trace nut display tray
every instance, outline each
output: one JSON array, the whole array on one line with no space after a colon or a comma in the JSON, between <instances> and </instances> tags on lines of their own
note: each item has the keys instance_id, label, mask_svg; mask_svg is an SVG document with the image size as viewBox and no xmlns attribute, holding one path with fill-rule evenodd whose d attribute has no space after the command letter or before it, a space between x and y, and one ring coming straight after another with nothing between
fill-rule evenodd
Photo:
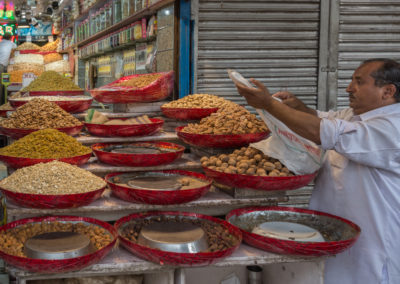
<instances>
[{"instance_id":1,"label":"nut display tray","mask_svg":"<svg viewBox=\"0 0 400 284\"><path fill-rule=\"evenodd\" d=\"M0 125L0 133L3 135L8 136L14 139L18 139L38 130L40 129L25 129L11 128L1 127ZM55 128L58 130L67 134L68 135L73 136L78 135L81 131L84 125L82 124L83 125L71 126L73 127Z\"/></svg>"},{"instance_id":2,"label":"nut display tray","mask_svg":"<svg viewBox=\"0 0 400 284\"><path fill-rule=\"evenodd\" d=\"M146 141L148 142L118 143L99 143L92 145L92 149L99 160L100 161L107 164L118 166L145 167L161 165L170 163L181 157L185 149L183 146L177 144L166 142L162 142ZM130 147L134 150L136 148L141 149L135 153L121 152L120 149L127 151ZM154 153L152 152L144 153L139 152L143 150L147 149L152 150L154 149ZM119 152L113 152L106 149L114 149Z\"/></svg>"},{"instance_id":3,"label":"nut display tray","mask_svg":"<svg viewBox=\"0 0 400 284\"><path fill-rule=\"evenodd\" d=\"M346 219L323 212L297 208L272 206L274 207L252 207L236 209L227 214L226 219L227 221L241 230L244 242L254 247L274 253L291 255L314 256L314 257L332 255L339 253L352 246L359 236L361 230L357 225ZM325 241L307 241L289 240L272 237L254 233L253 229L263 223L268 221L281 222L291 222L307 226L316 230L324 237Z\"/></svg>"},{"instance_id":4,"label":"nut display tray","mask_svg":"<svg viewBox=\"0 0 400 284\"><path fill-rule=\"evenodd\" d=\"M187 267L196 266L202 266L209 265L216 262L222 258L229 256L239 247L242 238L240 230L236 228L224 220L209 216L194 213L182 212L153 211L152 212L132 214L118 220L114 225L119 235L119 239L121 243L126 249L140 258L163 265L174 265ZM162 216L180 219L189 219L187 218L209 221L222 226L232 235L237 238L238 242L237 245L222 250L211 252L184 253L165 251L148 247L129 240L121 236L122 229L128 224L139 220Z\"/></svg>"},{"instance_id":5,"label":"nut display tray","mask_svg":"<svg viewBox=\"0 0 400 284\"><path fill-rule=\"evenodd\" d=\"M0 160L8 166L12 168L16 169L28 166L31 166L39 163L43 163L50 162L56 160L74 165L81 165L87 163L90 158L92 154L93 153L90 153L82 155L66 158L45 159L27 158L19 157L15 157L0 155Z\"/></svg>"},{"instance_id":6,"label":"nut display tray","mask_svg":"<svg viewBox=\"0 0 400 284\"><path fill-rule=\"evenodd\" d=\"M206 167L202 167L206 175L207 176L213 179L217 182L231 187L270 191L275 190L292 190L300 188L309 184L315 177L317 173L310 174L306 175L299 175L283 177L258 176L238 174L227 173L216 171Z\"/></svg>"},{"instance_id":7,"label":"nut display tray","mask_svg":"<svg viewBox=\"0 0 400 284\"><path fill-rule=\"evenodd\" d=\"M5 110L0 110L0 117L7 117L7 112L16 110L14 109L9 109Z\"/></svg>"},{"instance_id":8,"label":"nut display tray","mask_svg":"<svg viewBox=\"0 0 400 284\"><path fill-rule=\"evenodd\" d=\"M200 180L204 182L204 185L188 189L168 190L149 190L141 188L134 188L130 186L118 184L113 178L123 175L127 173L110 173L104 178L116 196L122 199L130 202L134 202L159 205L178 204L189 202L199 198L208 192L212 181L202 174L183 170L166 170L164 171L147 172L146 174L156 173L168 175L178 175L184 177L192 177ZM134 174L145 174L140 172Z\"/></svg>"},{"instance_id":9,"label":"nut display tray","mask_svg":"<svg viewBox=\"0 0 400 284\"><path fill-rule=\"evenodd\" d=\"M70 113L76 113L83 112L90 108L91 104L92 104L93 98L89 97L76 97L76 99L72 100L63 100L51 101L56 104L64 110ZM14 99L10 98L9 101L11 105L15 108L17 108L29 102L28 100L24 100L24 98L16 98Z\"/></svg>"},{"instance_id":10,"label":"nut display tray","mask_svg":"<svg viewBox=\"0 0 400 284\"><path fill-rule=\"evenodd\" d=\"M136 88L121 86L115 86L115 84L137 77L141 76L140 74L123 77L109 84L99 88L90 90L91 95L96 101L104 103L125 103L146 102L150 102L162 100L168 97L172 92L174 84L174 71L166 72L156 73L154 74L161 74L162 76L147 86L142 88Z\"/></svg>"},{"instance_id":11,"label":"nut display tray","mask_svg":"<svg viewBox=\"0 0 400 284\"><path fill-rule=\"evenodd\" d=\"M89 133L96 136L107 137L125 137L136 136L151 135L162 129L164 121L160 119L151 118L152 123L144 124L119 125L109 125L90 123L84 123ZM123 118L113 117L113 119L120 119L124 120L129 118Z\"/></svg>"},{"instance_id":12,"label":"nut display tray","mask_svg":"<svg viewBox=\"0 0 400 284\"><path fill-rule=\"evenodd\" d=\"M184 132L181 130L186 126L176 127L176 132L179 138L183 140L186 143L193 146L217 148L230 148L246 146L251 143L257 142L262 140L266 138L269 134L269 132L252 133L244 134L220 134L216 135L210 134L196 134Z\"/></svg>"},{"instance_id":13,"label":"nut display tray","mask_svg":"<svg viewBox=\"0 0 400 284\"><path fill-rule=\"evenodd\" d=\"M0 227L0 231L5 231L27 224L34 223L38 223L43 221L48 222L57 222L70 223L83 222L87 225L96 225L105 229L112 237L111 243L101 249L89 254L79 257L57 260L35 259L10 255L0 250L0 257L9 264L21 269L41 273L60 273L78 270L95 263L99 261L107 255L115 245L117 238L117 234L114 228L109 224L105 222L91 218L86 217L68 216L52 216L50 217L38 217L23 219L9 223Z\"/></svg>"},{"instance_id":14,"label":"nut display tray","mask_svg":"<svg viewBox=\"0 0 400 284\"><path fill-rule=\"evenodd\" d=\"M162 113L167 117L179 120L199 120L210 115L215 112L218 111L218 108L179 108L161 107Z\"/></svg>"},{"instance_id":15,"label":"nut display tray","mask_svg":"<svg viewBox=\"0 0 400 284\"><path fill-rule=\"evenodd\" d=\"M36 208L53 209L74 208L82 206L87 205L99 198L100 198L105 189L105 187L85 193L49 195L50 194L33 194L14 192L0 187L1 192L8 198L6 199L12 200L16 204L25 207Z\"/></svg>"}]
</instances>

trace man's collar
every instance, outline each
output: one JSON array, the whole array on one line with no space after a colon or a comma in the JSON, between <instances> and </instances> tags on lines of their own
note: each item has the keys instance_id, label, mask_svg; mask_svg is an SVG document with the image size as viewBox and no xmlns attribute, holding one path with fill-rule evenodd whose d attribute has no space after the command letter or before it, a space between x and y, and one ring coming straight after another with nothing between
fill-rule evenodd
<instances>
[{"instance_id":1,"label":"man's collar","mask_svg":"<svg viewBox=\"0 0 400 284\"><path fill-rule=\"evenodd\" d=\"M386 106L375 109L359 115L354 115L354 118L358 118L363 121L363 120L367 120L374 117L379 116L383 114L387 114L400 113L400 103L394 103L396 104L391 104Z\"/></svg>"}]
</instances>

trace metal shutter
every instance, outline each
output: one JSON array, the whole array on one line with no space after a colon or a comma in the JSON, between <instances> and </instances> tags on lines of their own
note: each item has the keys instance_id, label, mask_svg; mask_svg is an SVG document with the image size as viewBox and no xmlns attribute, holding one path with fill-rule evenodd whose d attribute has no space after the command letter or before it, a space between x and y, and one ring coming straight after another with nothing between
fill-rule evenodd
<instances>
[{"instance_id":1,"label":"metal shutter","mask_svg":"<svg viewBox=\"0 0 400 284\"><path fill-rule=\"evenodd\" d=\"M194 93L216 94L241 104L246 103L238 94L232 82L227 75L226 69L231 68L235 69L248 78L252 77L262 81L273 92L285 89L294 93L308 105L315 108L317 104L319 27L319 18L320 0L253 0L249 1L237 0L200 0L194 5L198 5L197 25L195 29L194 74Z\"/></svg>"},{"instance_id":2,"label":"metal shutter","mask_svg":"<svg viewBox=\"0 0 400 284\"><path fill-rule=\"evenodd\" d=\"M341 0L340 5L338 53L338 83L337 108L343 108L348 106L348 95L345 90L354 71L364 59L382 57L400 60L400 1L396 0L387 1L383 0L379 1Z\"/></svg>"}]
</instances>

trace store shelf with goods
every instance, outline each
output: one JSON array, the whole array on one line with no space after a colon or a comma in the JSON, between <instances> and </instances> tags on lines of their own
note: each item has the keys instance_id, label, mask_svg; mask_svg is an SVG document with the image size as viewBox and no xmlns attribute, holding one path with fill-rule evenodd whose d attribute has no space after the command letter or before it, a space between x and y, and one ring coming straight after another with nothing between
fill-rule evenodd
<instances>
[{"instance_id":1,"label":"store shelf with goods","mask_svg":"<svg viewBox=\"0 0 400 284\"><path fill-rule=\"evenodd\" d=\"M29 280L52 279L56 279L76 277L95 276L125 275L147 273L156 273L176 270L178 267L165 266L145 261L131 254L123 248L117 248L100 262L77 272L54 274L40 274L23 271L10 266L6 268L9 273L19 281L18 283ZM294 257L269 253L243 244L241 244L239 248L231 255L215 263L208 266L218 268L238 266L257 265L265 265L282 263L319 262L327 258ZM165 279L165 283L170 283Z\"/></svg>"},{"instance_id":2,"label":"store shelf with goods","mask_svg":"<svg viewBox=\"0 0 400 284\"><path fill-rule=\"evenodd\" d=\"M283 192L258 197L252 197L236 199L226 193L213 187L212 190L200 198L191 202L181 204L169 205L155 205L136 203L131 203L120 199L112 195L108 197L101 198L86 206L70 209L46 209L24 208L9 202L7 205L7 217L9 222L23 218L45 215L72 215L95 218L105 221L114 221L122 217L135 212L142 212L156 210L167 211L183 211L215 216L222 216L234 209L250 206L263 206L274 205L287 199Z\"/></svg>"},{"instance_id":3,"label":"store shelf with goods","mask_svg":"<svg viewBox=\"0 0 400 284\"><path fill-rule=\"evenodd\" d=\"M153 15L154 14L161 8L165 6L174 2L176 1L174 0L160 0L154 4L137 12L117 23L108 28L93 35L77 43L77 46L80 47L99 39L104 36L120 29L137 20L139 20L144 17Z\"/></svg>"}]
</instances>

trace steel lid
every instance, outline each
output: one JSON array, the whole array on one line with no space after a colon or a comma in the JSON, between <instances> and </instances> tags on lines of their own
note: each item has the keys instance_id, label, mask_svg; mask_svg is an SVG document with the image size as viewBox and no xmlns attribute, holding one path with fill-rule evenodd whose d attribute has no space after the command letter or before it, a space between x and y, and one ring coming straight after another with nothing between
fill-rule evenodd
<instances>
[{"instance_id":1,"label":"steel lid","mask_svg":"<svg viewBox=\"0 0 400 284\"><path fill-rule=\"evenodd\" d=\"M92 247L89 238L85 235L80 234L75 232L49 232L51 233L46 233L35 236L27 240L24 245L25 253L28 258L39 259L62 259L73 258L85 255L92 251Z\"/></svg>"},{"instance_id":2,"label":"steel lid","mask_svg":"<svg viewBox=\"0 0 400 284\"><path fill-rule=\"evenodd\" d=\"M144 173L124 174L118 175L118 183L124 183L130 187L137 189L148 190L162 190L166 191L173 190L179 190L182 186L180 180L183 176L176 174L165 173L159 172L148 172Z\"/></svg>"},{"instance_id":3,"label":"steel lid","mask_svg":"<svg viewBox=\"0 0 400 284\"><path fill-rule=\"evenodd\" d=\"M159 222L153 223L143 228L139 234L138 243L153 248L157 248L164 251L183 253L195 253L207 250L208 248L208 244L206 239L206 235L203 229L199 226L187 223L170 222Z\"/></svg>"},{"instance_id":4,"label":"steel lid","mask_svg":"<svg viewBox=\"0 0 400 284\"><path fill-rule=\"evenodd\" d=\"M307 242L321 242L325 241L320 232L315 229L305 225L291 222L279 222L275 221L273 222L265 222L253 228L252 233L258 234L267 237L275 238L279 239L296 241Z\"/></svg>"}]
</instances>

